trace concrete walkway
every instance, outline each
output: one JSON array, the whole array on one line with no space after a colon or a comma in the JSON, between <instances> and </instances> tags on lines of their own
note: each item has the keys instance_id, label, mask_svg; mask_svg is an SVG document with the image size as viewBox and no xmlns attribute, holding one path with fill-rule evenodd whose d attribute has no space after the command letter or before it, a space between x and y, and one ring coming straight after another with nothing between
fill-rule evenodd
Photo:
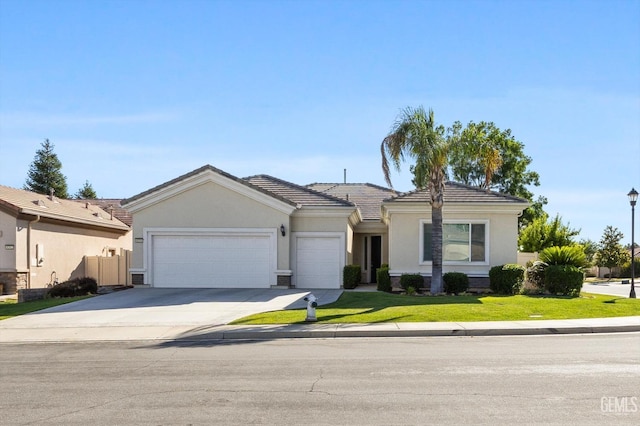
<instances>
[{"instance_id":1,"label":"concrete walkway","mask_svg":"<svg viewBox=\"0 0 640 426\"><path fill-rule=\"evenodd\" d=\"M226 325L231 321L255 313L275 310L304 308L306 304L303 299L309 292L304 290L193 289L186 292L182 289L132 289L60 306L5 320L0 322L0 343L107 341L181 341L188 342L225 339L255 339L375 337L477 336L591 333L618 332L640 332L640 316L599 319L466 322L349 324L319 324L313 323L286 325L236 326ZM312 290L322 304L333 303L340 295L342 290Z\"/></svg>"}]
</instances>

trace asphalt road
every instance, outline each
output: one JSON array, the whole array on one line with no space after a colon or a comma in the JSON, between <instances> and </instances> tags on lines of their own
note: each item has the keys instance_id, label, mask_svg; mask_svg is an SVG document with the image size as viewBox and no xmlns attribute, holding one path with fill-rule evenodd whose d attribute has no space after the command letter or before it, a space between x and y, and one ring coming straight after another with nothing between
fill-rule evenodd
<instances>
[{"instance_id":1,"label":"asphalt road","mask_svg":"<svg viewBox=\"0 0 640 426\"><path fill-rule=\"evenodd\" d=\"M237 424L318 425L475 424L640 424L640 333L556 336L321 339L242 341L0 344L0 371L3 391L0 397L0 424L14 425Z\"/></svg>"},{"instance_id":2,"label":"asphalt road","mask_svg":"<svg viewBox=\"0 0 640 426\"><path fill-rule=\"evenodd\" d=\"M631 284L629 283L622 284L621 280L608 281L595 283L584 283L582 287L582 291L592 293L610 295L614 295L622 297L629 297L631 288ZM640 295L640 279L634 279L634 287L637 295ZM626 281L630 281L628 278Z\"/></svg>"}]
</instances>

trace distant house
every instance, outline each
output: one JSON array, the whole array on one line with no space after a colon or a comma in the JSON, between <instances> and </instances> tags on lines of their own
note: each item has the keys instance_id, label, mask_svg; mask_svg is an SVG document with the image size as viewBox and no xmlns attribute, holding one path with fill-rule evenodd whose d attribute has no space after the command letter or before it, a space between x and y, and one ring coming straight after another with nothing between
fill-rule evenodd
<instances>
[{"instance_id":1,"label":"distant house","mask_svg":"<svg viewBox=\"0 0 640 426\"><path fill-rule=\"evenodd\" d=\"M94 200L80 202L71 200L65 200L28 191L0 186L0 283L5 294L15 293L18 289L43 288L55 282L85 276L84 264L83 260L84 256L108 256L120 254L122 250L131 250L132 244L130 227L115 216L96 205Z\"/></svg>"},{"instance_id":2,"label":"distant house","mask_svg":"<svg viewBox=\"0 0 640 426\"><path fill-rule=\"evenodd\" d=\"M320 183L302 186L265 175L258 175L242 179L207 165L123 201L121 205L132 213L134 246L131 272L134 283L160 287L252 287L341 288L343 267L348 264L361 265L363 283L375 282L375 270L383 263L389 263L393 276L408 272L424 274L427 283L431 273L428 242L431 213L424 191L397 195L393 190L370 184ZM524 200L452 183L447 185L445 213L445 270L464 272L486 284L489 268L494 265L517 262L517 218L529 204Z\"/></svg>"}]
</instances>

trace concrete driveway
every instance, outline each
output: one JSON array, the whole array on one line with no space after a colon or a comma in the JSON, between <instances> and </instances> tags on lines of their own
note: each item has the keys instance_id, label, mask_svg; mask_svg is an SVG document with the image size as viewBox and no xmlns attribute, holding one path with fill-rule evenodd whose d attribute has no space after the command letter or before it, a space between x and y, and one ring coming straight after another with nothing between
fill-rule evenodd
<instances>
[{"instance_id":1,"label":"concrete driveway","mask_svg":"<svg viewBox=\"0 0 640 426\"><path fill-rule=\"evenodd\" d=\"M39 336L38 340L46 333L61 335L82 329L82 334L92 333L104 337L115 332L122 333L125 328L134 334L136 329L143 333L145 329L155 328L154 334L172 335L179 330L223 325L236 319L255 313L285 309L306 308L306 302L302 299L311 292L319 299L319 304L327 304L337 300L343 290L251 289L172 289L137 288L117 292L51 308L26 315L0 321L0 333L6 339L23 334L23 340L31 340L28 335ZM301 321L306 315L301 312Z\"/></svg>"}]
</instances>

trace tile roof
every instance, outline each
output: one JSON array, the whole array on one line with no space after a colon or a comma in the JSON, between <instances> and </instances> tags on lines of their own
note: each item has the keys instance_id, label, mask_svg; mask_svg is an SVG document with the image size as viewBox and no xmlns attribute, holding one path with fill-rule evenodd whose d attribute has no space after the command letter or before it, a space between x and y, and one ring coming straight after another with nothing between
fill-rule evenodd
<instances>
[{"instance_id":1,"label":"tile roof","mask_svg":"<svg viewBox=\"0 0 640 426\"><path fill-rule=\"evenodd\" d=\"M110 215L113 211L113 216L130 227L132 226L132 221L133 219L131 213L124 209L121 205L122 199L77 199L72 201L84 203L88 202L99 207Z\"/></svg>"},{"instance_id":2,"label":"tile roof","mask_svg":"<svg viewBox=\"0 0 640 426\"><path fill-rule=\"evenodd\" d=\"M116 218L111 219L110 215L94 204L81 203L71 200L60 199L29 191L7 187L0 185L0 208L16 216L21 215L39 216L53 220L120 230L125 231L130 230L128 226Z\"/></svg>"},{"instance_id":3,"label":"tile roof","mask_svg":"<svg viewBox=\"0 0 640 426\"><path fill-rule=\"evenodd\" d=\"M479 188L454 182L445 182L445 188L444 199L445 203L528 203L527 200L517 197L486 190ZM396 197L386 199L385 202L392 202L396 203L409 202L430 202L430 193L426 190L416 190L410 192L404 193Z\"/></svg>"},{"instance_id":4,"label":"tile roof","mask_svg":"<svg viewBox=\"0 0 640 426\"><path fill-rule=\"evenodd\" d=\"M363 220L381 220L381 205L383 200L393 197L397 194L394 190L368 183L315 183L307 185L307 188L336 197L353 202L360 210Z\"/></svg>"},{"instance_id":5,"label":"tile roof","mask_svg":"<svg viewBox=\"0 0 640 426\"><path fill-rule=\"evenodd\" d=\"M352 207L356 207L353 203L344 199L319 192L309 188L301 186L267 175L257 175L243 179L252 185L302 206L315 206Z\"/></svg>"}]
</instances>

